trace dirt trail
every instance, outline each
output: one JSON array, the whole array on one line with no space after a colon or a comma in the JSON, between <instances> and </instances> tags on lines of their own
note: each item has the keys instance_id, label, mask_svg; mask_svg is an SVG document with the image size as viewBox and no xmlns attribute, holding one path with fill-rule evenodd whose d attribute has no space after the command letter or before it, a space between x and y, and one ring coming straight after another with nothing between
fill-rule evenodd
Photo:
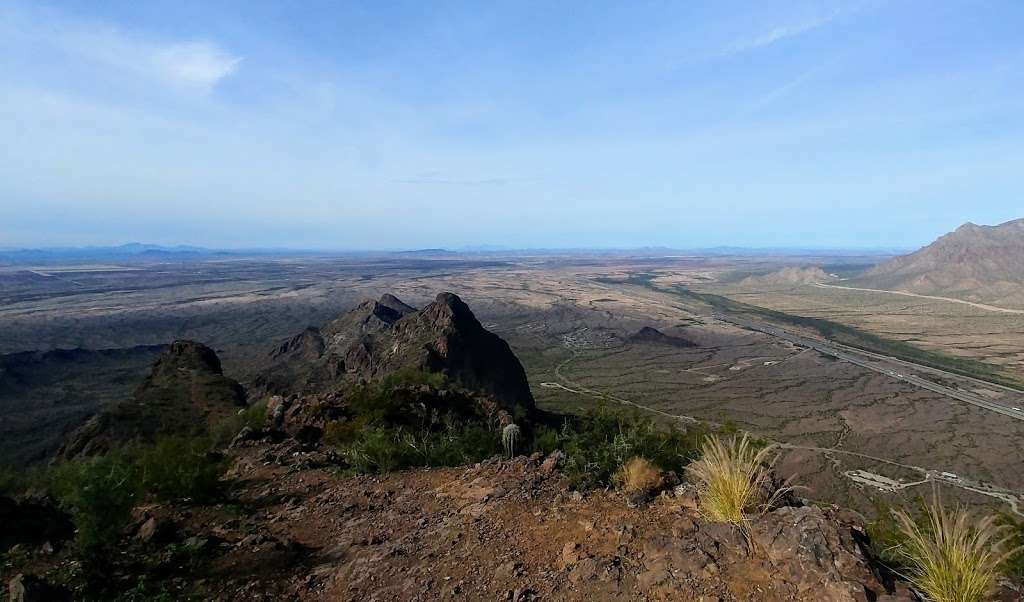
<instances>
[{"instance_id":1,"label":"dirt trail","mask_svg":"<svg viewBox=\"0 0 1024 602\"><path fill-rule=\"evenodd\" d=\"M820 283L815 283L814 286L824 288L841 289L868 292L885 293L925 299L944 301L971 306L983 310L1014 314L1024 315L1024 310L1013 309L972 302L960 299L946 297L918 294L905 291L900 291L852 287L839 285L832 285Z\"/></svg>"}]
</instances>

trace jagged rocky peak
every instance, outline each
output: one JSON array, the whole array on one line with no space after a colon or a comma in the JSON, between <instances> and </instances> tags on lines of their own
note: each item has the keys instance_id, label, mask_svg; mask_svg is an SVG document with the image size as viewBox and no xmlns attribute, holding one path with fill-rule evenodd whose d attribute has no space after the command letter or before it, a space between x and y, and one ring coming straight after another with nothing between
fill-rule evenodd
<instances>
[{"instance_id":1,"label":"jagged rocky peak","mask_svg":"<svg viewBox=\"0 0 1024 602\"><path fill-rule=\"evenodd\" d=\"M189 340L175 340L155 363L152 372L151 379L159 375L168 375L174 378L181 370L205 372L220 375L224 373L218 356L212 349L200 343Z\"/></svg>"},{"instance_id":2,"label":"jagged rocky peak","mask_svg":"<svg viewBox=\"0 0 1024 602\"><path fill-rule=\"evenodd\" d=\"M201 343L185 340L178 340L171 344L155 362L150 373L129 399L108 408L93 416L84 424L70 434L58 455L66 458L103 452L115 444L135 440L149 440L159 434L182 434L204 432L212 424L234 413L246 404L245 390L238 382L224 375L219 358L213 350Z\"/></svg>"},{"instance_id":3,"label":"jagged rocky peak","mask_svg":"<svg viewBox=\"0 0 1024 602\"><path fill-rule=\"evenodd\" d=\"M274 359L286 356L298 356L310 360L314 360L322 355L326 346L324 339L317 327L309 326L300 333L282 343L272 351L271 356Z\"/></svg>"},{"instance_id":4,"label":"jagged rocky peak","mask_svg":"<svg viewBox=\"0 0 1024 602\"><path fill-rule=\"evenodd\" d=\"M389 293L386 293L379 299L378 303L395 311L403 315L417 311L416 308L405 303L395 296Z\"/></svg>"},{"instance_id":5,"label":"jagged rocky peak","mask_svg":"<svg viewBox=\"0 0 1024 602\"><path fill-rule=\"evenodd\" d=\"M261 392L281 394L330 392L353 382L379 380L398 370L408 368L443 374L453 382L474 392L489 396L503 405L534 408L534 401L522 366L506 342L483 327L465 302L454 293L440 293L433 302L418 310L387 293L377 301L368 300L335 319L321 330L307 330L279 346L270 366L257 377L255 382Z\"/></svg>"}]
</instances>

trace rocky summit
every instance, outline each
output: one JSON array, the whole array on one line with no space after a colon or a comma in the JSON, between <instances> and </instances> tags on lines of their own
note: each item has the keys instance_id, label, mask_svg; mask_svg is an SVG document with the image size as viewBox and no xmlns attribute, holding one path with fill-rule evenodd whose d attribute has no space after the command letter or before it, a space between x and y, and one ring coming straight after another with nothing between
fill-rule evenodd
<instances>
[{"instance_id":1,"label":"rocky summit","mask_svg":"<svg viewBox=\"0 0 1024 602\"><path fill-rule=\"evenodd\" d=\"M104 452L116 444L134 440L150 440L160 434L187 434L204 431L212 424L236 412L246 404L245 391L239 383L224 375L218 356L211 348L193 341L179 340L172 343L157 359L149 374L130 399L113 405L90 418L86 423L71 433L57 455L67 458Z\"/></svg>"},{"instance_id":2,"label":"rocky summit","mask_svg":"<svg viewBox=\"0 0 1024 602\"><path fill-rule=\"evenodd\" d=\"M303 393L327 393L354 382L377 381L402 369L408 369L440 374L465 389L491 397L509 408L517 406L532 411L534 403L523 367L506 342L483 327L466 304L454 293L440 293L433 302L417 310L388 293L376 301L369 299L321 328L311 327L277 346L270 356L271 365L254 379L256 390L274 394Z\"/></svg>"}]
</instances>

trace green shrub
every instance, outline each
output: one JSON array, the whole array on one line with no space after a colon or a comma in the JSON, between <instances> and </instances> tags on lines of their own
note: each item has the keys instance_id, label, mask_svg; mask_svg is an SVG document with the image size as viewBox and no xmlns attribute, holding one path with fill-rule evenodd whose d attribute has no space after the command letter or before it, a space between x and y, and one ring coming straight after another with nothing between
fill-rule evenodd
<instances>
[{"instance_id":1,"label":"green shrub","mask_svg":"<svg viewBox=\"0 0 1024 602\"><path fill-rule=\"evenodd\" d=\"M339 447L339 451L353 469L360 473L374 473L421 466L456 466L478 462L499 453L501 449L500 435L481 424L452 425L440 431L421 430L415 431L409 429L376 427L363 430L353 437L349 438L351 432L343 421L339 427L327 427L333 441L346 440Z\"/></svg>"},{"instance_id":2,"label":"green shrub","mask_svg":"<svg viewBox=\"0 0 1024 602\"><path fill-rule=\"evenodd\" d=\"M997 523L1005 529L1010 538L1006 545L1014 552L1006 560L1003 566L1004 573L1018 583L1024 581L1024 522L1009 514L1001 514Z\"/></svg>"},{"instance_id":3,"label":"green shrub","mask_svg":"<svg viewBox=\"0 0 1024 602\"><path fill-rule=\"evenodd\" d=\"M539 426L534 431L531 446L532 451L546 455L550 454L559 448L561 444L561 438L558 431L545 426Z\"/></svg>"},{"instance_id":4,"label":"green shrub","mask_svg":"<svg viewBox=\"0 0 1024 602\"><path fill-rule=\"evenodd\" d=\"M403 434L400 430L392 430L381 428L374 428L365 431L353 442L344 447L341 451L348 464L361 473L388 472L398 468L412 465L415 451L404 439Z\"/></svg>"},{"instance_id":5,"label":"green shrub","mask_svg":"<svg viewBox=\"0 0 1024 602\"><path fill-rule=\"evenodd\" d=\"M189 499L199 502L212 502L222 495L222 483L220 479L228 467L228 460L211 454L211 440L204 438L193 438L181 436L166 436L158 439L154 444L140 448L136 451L135 464L142 490L166 500Z\"/></svg>"},{"instance_id":6,"label":"green shrub","mask_svg":"<svg viewBox=\"0 0 1024 602\"><path fill-rule=\"evenodd\" d=\"M331 422L326 425L322 439L323 443L332 447L341 448L353 443L362 435L366 428L366 420L359 418L348 420L336 420Z\"/></svg>"},{"instance_id":7,"label":"green shrub","mask_svg":"<svg viewBox=\"0 0 1024 602\"><path fill-rule=\"evenodd\" d=\"M381 385L384 390L405 386L425 385L437 388L442 388L446 383L446 378L443 373L437 372L429 372L418 369L412 366L408 366L398 369L388 374L383 380Z\"/></svg>"},{"instance_id":8,"label":"green shrub","mask_svg":"<svg viewBox=\"0 0 1024 602\"><path fill-rule=\"evenodd\" d=\"M213 442L217 445L225 445L231 442L234 438L243 428L247 427L255 431L264 428L266 421L266 401L261 401L253 404L231 416L224 419L212 427L210 432Z\"/></svg>"},{"instance_id":9,"label":"green shrub","mask_svg":"<svg viewBox=\"0 0 1024 602\"><path fill-rule=\"evenodd\" d=\"M12 496L22 491L25 486L25 476L19 471L10 466L0 465L0 495Z\"/></svg>"},{"instance_id":10,"label":"green shrub","mask_svg":"<svg viewBox=\"0 0 1024 602\"><path fill-rule=\"evenodd\" d=\"M630 458L640 456L648 460L659 469L680 472L694 457L706 431L693 427L684 432L674 428L660 428L651 420L640 415L612 411L603 403L574 420L567 421L555 436L551 430L539 431L533 438L533 450L548 453L557 447L566 453L563 471L572 487L583 489L612 485L613 477Z\"/></svg>"},{"instance_id":11,"label":"green shrub","mask_svg":"<svg viewBox=\"0 0 1024 602\"><path fill-rule=\"evenodd\" d=\"M103 456L84 458L65 462L53 468L48 475L49 489L59 503L71 516L76 529L76 542L83 557L87 562L99 562L116 543L132 508L139 496L139 485L135 468L128 454L121 450L114 450Z\"/></svg>"}]
</instances>

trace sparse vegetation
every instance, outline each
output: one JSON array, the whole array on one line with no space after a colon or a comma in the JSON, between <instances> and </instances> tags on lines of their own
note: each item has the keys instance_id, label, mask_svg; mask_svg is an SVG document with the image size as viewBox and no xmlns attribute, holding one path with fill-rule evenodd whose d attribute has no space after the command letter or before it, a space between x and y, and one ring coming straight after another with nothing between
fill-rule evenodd
<instances>
[{"instance_id":1,"label":"sparse vegetation","mask_svg":"<svg viewBox=\"0 0 1024 602\"><path fill-rule=\"evenodd\" d=\"M381 472L417 466L452 466L477 462L503 451L502 432L485 417L470 411L474 405L457 393L437 394L437 384L444 384L443 377L404 369L381 383L356 386L347 393L346 417L331 422L326 425L323 442L339 450L351 469L361 473ZM413 390L420 385L428 387L428 392Z\"/></svg>"},{"instance_id":2,"label":"sparse vegetation","mask_svg":"<svg viewBox=\"0 0 1024 602\"><path fill-rule=\"evenodd\" d=\"M42 478L58 502L71 516L76 528L76 542L84 558L91 561L100 561L118 540L132 507L147 494L167 501L187 499L203 503L214 501L221 493L220 477L227 468L227 460L210 453L210 442L207 438L165 437L150 445L119 448L101 456L81 458L64 462L50 469Z\"/></svg>"},{"instance_id":3,"label":"sparse vegetation","mask_svg":"<svg viewBox=\"0 0 1024 602\"><path fill-rule=\"evenodd\" d=\"M226 445L245 427L255 430L263 428L266 422L266 400L255 403L239 411L234 415L223 420L210 429L213 442L219 445Z\"/></svg>"},{"instance_id":4,"label":"sparse vegetation","mask_svg":"<svg viewBox=\"0 0 1024 602\"><path fill-rule=\"evenodd\" d=\"M845 324L823 319L792 314L744 303L719 295L695 292L681 287L675 287L670 291L666 291L650 283L650 278L637 278L637 283L664 292L671 292L681 296L701 301L720 311L734 313L815 330L822 338L860 349L893 357L958 374L1012 387L1019 387L1023 384L1016 377L1006 374L997 366L976 360L923 349L909 343L888 339Z\"/></svg>"},{"instance_id":5,"label":"sparse vegetation","mask_svg":"<svg viewBox=\"0 0 1024 602\"><path fill-rule=\"evenodd\" d=\"M22 489L24 481L23 475L18 471L11 467L4 465L0 465L0 495L12 495L18 492Z\"/></svg>"},{"instance_id":6,"label":"sparse vegetation","mask_svg":"<svg viewBox=\"0 0 1024 602\"><path fill-rule=\"evenodd\" d=\"M1000 565L1015 552L1008 545L1012 538L1005 527L998 525L993 515L978 520L961 507L948 512L943 506L937 496L929 508L923 525L906 512L896 511L895 516L904 540L898 551L905 560L908 578L933 602L979 602L987 598L994 586Z\"/></svg>"},{"instance_id":7,"label":"sparse vegetation","mask_svg":"<svg viewBox=\"0 0 1024 602\"><path fill-rule=\"evenodd\" d=\"M140 448L134 456L135 468L138 472L141 490L167 500L186 499L204 503L213 501L221 496L222 490L220 478L228 467L228 460L211 452L211 442L205 438L194 438L179 436L160 437L153 445Z\"/></svg>"},{"instance_id":8,"label":"sparse vegetation","mask_svg":"<svg viewBox=\"0 0 1024 602\"><path fill-rule=\"evenodd\" d=\"M727 439L719 436L708 436L701 447L701 458L687 466L687 472L696 483L701 513L712 521L729 523L739 526L744 525L750 512L764 512L785 492L785 488L774 488L772 484L770 447L759 447L745 434L739 437L733 435Z\"/></svg>"},{"instance_id":9,"label":"sparse vegetation","mask_svg":"<svg viewBox=\"0 0 1024 602\"><path fill-rule=\"evenodd\" d=\"M76 529L76 542L83 559L93 563L102 562L119 538L130 511L139 496L137 474L127 452L119 449L102 456L85 458L63 463L57 466L50 472L48 480L51 491L60 504L71 516Z\"/></svg>"},{"instance_id":10,"label":"sparse vegetation","mask_svg":"<svg viewBox=\"0 0 1024 602\"><path fill-rule=\"evenodd\" d=\"M606 405L602 404L573 420L567 421L559 432L541 430L534 437L534 449L547 453L554 449L562 449L566 455L563 471L573 488L584 489L614 485L614 477L629 459L639 455L661 470L681 471L696 456L697 443L705 432L696 427L683 431L673 428L660 428L650 419L639 415L611 411Z\"/></svg>"}]
</instances>

